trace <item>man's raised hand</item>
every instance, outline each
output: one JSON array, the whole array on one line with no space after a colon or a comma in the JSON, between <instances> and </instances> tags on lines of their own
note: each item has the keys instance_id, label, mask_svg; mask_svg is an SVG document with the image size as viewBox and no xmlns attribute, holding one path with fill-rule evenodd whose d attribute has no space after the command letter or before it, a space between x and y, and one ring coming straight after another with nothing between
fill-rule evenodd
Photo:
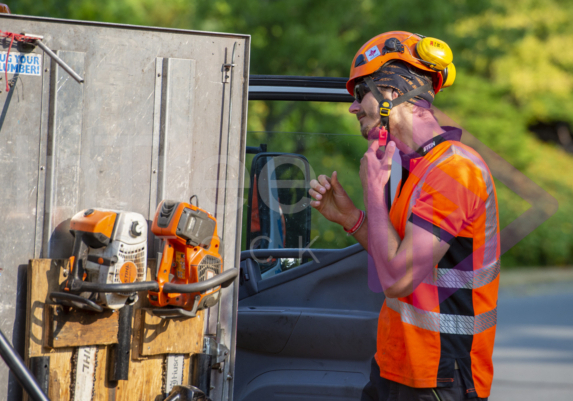
<instances>
[{"instance_id":1,"label":"man's raised hand","mask_svg":"<svg viewBox=\"0 0 573 401\"><path fill-rule=\"evenodd\" d=\"M314 200L310 201L311 206L320 212L323 216L329 220L337 223L348 229L354 225L360 216L360 213L340 183L337 178L337 172L332 172L332 177L321 175L316 179L311 180L309 194Z\"/></svg>"},{"instance_id":2,"label":"man's raised hand","mask_svg":"<svg viewBox=\"0 0 573 401\"><path fill-rule=\"evenodd\" d=\"M372 201L375 203L384 202L384 189L390 178L392 163L392 159L396 146L394 142L389 142L384 153L380 152L378 141L373 141L362 159L361 158L360 177L363 186L364 200L367 210ZM388 209L391 206L387 205Z\"/></svg>"}]
</instances>

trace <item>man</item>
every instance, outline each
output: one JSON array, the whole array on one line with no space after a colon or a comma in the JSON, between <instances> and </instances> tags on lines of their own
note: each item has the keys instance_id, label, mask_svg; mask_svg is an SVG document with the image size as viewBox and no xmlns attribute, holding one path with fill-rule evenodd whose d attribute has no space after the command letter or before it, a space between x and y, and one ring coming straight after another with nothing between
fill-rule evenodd
<instances>
[{"instance_id":1,"label":"man","mask_svg":"<svg viewBox=\"0 0 573 401\"><path fill-rule=\"evenodd\" d=\"M368 139L369 147L361 162L360 172L367 214L357 209L338 181L336 172L311 181L312 206L328 219L340 224L368 250L370 287L384 290L386 298L380 313L377 337L377 351L373 361L370 381L363 391L362 400L437 400L488 399L493 375L492 356L495 333L499 271L499 231L497 201L492 177L484 161L474 150L460 143L461 130L453 127L440 127L430 108L435 94L449 81L444 67L451 68L451 52L444 42L404 32L388 32L371 39L360 49L353 61L347 88L356 98L349 110L359 120L362 135ZM396 147L400 150L403 173L397 194L391 206L385 187L389 179L392 160Z\"/></svg>"}]
</instances>

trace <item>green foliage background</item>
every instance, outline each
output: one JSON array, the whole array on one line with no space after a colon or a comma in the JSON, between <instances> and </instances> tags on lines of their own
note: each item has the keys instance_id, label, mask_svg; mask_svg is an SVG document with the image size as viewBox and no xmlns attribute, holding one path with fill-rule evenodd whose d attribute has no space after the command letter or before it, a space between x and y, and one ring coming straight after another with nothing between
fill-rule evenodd
<instances>
[{"instance_id":1,"label":"green foliage background","mask_svg":"<svg viewBox=\"0 0 573 401\"><path fill-rule=\"evenodd\" d=\"M528 128L532 124L562 122L573 126L573 103L571 99L573 84L573 2L553 0L486 0L477 2L469 0L401 1L345 0L87 0L20 0L7 2L13 13L63 18L241 33L252 35L251 74L265 74L346 76L354 54L364 42L379 33L391 30L405 30L443 39L452 47L457 73L456 84L438 95L435 105L559 200L559 211L503 257L501 266L570 265L573 258L573 191L572 157L560 145L540 141ZM357 136L357 124L342 105L316 103L304 108L283 103L251 102L249 110L249 144L269 143L269 149L284 151L306 151L314 168L318 174L337 170L352 197L360 204L361 192L356 173L364 146ZM501 226L506 226L530 206L497 181ZM346 240L337 228L327 226L321 234L322 246L339 246ZM299 134L262 134L257 131L310 132L345 134L337 136L307 136ZM318 215L312 218L316 228Z\"/></svg>"}]
</instances>

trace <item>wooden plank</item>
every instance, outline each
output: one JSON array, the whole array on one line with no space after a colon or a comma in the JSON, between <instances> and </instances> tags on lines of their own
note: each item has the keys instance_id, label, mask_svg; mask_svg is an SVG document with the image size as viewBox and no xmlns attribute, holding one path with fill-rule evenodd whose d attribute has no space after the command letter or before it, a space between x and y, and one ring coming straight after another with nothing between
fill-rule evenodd
<instances>
[{"instance_id":1,"label":"wooden plank","mask_svg":"<svg viewBox=\"0 0 573 401\"><path fill-rule=\"evenodd\" d=\"M147 356L165 354L189 354L201 352L203 343L204 311L199 311L196 317L192 318L182 318L162 319L153 315L149 309L142 309L138 312L141 314L142 330L140 339L141 343L140 351L142 356Z\"/></svg>"},{"instance_id":2,"label":"wooden plank","mask_svg":"<svg viewBox=\"0 0 573 401\"><path fill-rule=\"evenodd\" d=\"M29 358L37 356L50 356L50 380L48 397L53 400L70 400L70 391L72 348L51 349L43 346L44 330L44 313L45 305L48 300L48 293L59 290L59 283L64 281L63 270L68 264L67 260L36 259L29 262L27 274L27 283L28 287L27 296L26 336L25 343L25 360L29 364ZM23 398L27 401L27 393Z\"/></svg>"},{"instance_id":3,"label":"wooden plank","mask_svg":"<svg viewBox=\"0 0 573 401\"><path fill-rule=\"evenodd\" d=\"M163 382L163 371L165 358L161 355L155 356L141 356L139 351L141 344L140 340L142 331L141 328L141 317L140 308L151 307L145 293L140 293L139 299L134 306L134 318L132 324L133 331L131 357L128 380L117 383L117 387L112 387L115 390L114 399L110 395L109 400L122 401L129 401L133 400L150 401L162 400L164 398L161 394ZM155 268L156 264L154 259L149 259L148 264L147 280L151 280L155 275ZM184 375L183 384L189 384ZM185 365L186 370L189 365Z\"/></svg>"},{"instance_id":4,"label":"wooden plank","mask_svg":"<svg viewBox=\"0 0 573 401\"><path fill-rule=\"evenodd\" d=\"M69 260L34 259L29 262L27 279L28 283L27 304L26 333L26 358L38 356L42 356L53 353L58 351L43 346L44 332L44 311L46 303L49 302L48 296L51 292L59 290L59 284L65 280L63 269L69 265ZM69 348L68 352L72 352Z\"/></svg>"},{"instance_id":5,"label":"wooden plank","mask_svg":"<svg viewBox=\"0 0 573 401\"><path fill-rule=\"evenodd\" d=\"M97 345L106 345L118 343L118 319L119 313L111 310L105 310L100 313L88 311L72 309L66 312L65 308L59 305L45 305L44 334L44 345L52 348L73 347Z\"/></svg>"},{"instance_id":6,"label":"wooden plank","mask_svg":"<svg viewBox=\"0 0 573 401\"><path fill-rule=\"evenodd\" d=\"M50 353L50 380L48 396L51 400L69 400L70 398L72 359L72 351L63 351L61 348Z\"/></svg>"},{"instance_id":7,"label":"wooden plank","mask_svg":"<svg viewBox=\"0 0 573 401\"><path fill-rule=\"evenodd\" d=\"M130 364L129 380L127 381L118 383L115 401L130 401L135 399L145 401L154 401L163 399L161 392L164 374L165 355L141 355L140 349L143 344L142 339L144 339L143 316L140 309L151 307L145 294L140 294L139 301L135 304L133 324L132 357ZM196 332L194 331L199 338L197 345L199 350L203 345L204 317L204 311L199 313L200 317L191 320L200 319L202 323L194 322L200 329ZM189 377L190 355L184 356L183 380L182 384L190 384ZM154 278L155 266L155 260L148 260L148 279ZM179 338L177 342L182 341Z\"/></svg>"},{"instance_id":8,"label":"wooden plank","mask_svg":"<svg viewBox=\"0 0 573 401\"><path fill-rule=\"evenodd\" d=\"M198 317L190 319L182 325L172 319L168 322L161 323L152 318L144 328L141 309L150 307L146 293L140 293L139 298L134 307L132 350L129 372L129 381L108 382L108 374L109 354L111 346L103 345L98 346L95 392L94 399L104 401L129 401L133 400L154 401L162 399L161 391L163 384L165 353L185 353L183 384L189 384L190 353L200 352L203 344L204 312L199 312ZM64 280L63 269L68 264L68 260L31 260L28 269L28 304L26 350L26 357L50 355L50 377L49 398L53 400L70 400L72 360L72 348L49 348L43 346L44 332L44 312L49 293L59 289L59 284ZM160 345L154 345L149 351L155 350L159 355L140 355L139 350L142 345L146 345L145 338L149 339L153 335L158 344L165 343L169 348L165 351L157 351ZM155 260L148 260L148 279L152 279L155 271ZM182 335L174 338L172 331L176 327L180 330L183 326L187 327ZM184 347L183 352L180 343L193 343ZM165 328L158 330L157 324Z\"/></svg>"},{"instance_id":9,"label":"wooden plank","mask_svg":"<svg viewBox=\"0 0 573 401\"><path fill-rule=\"evenodd\" d=\"M118 382L115 401L128 401L137 400L148 401L163 400L163 397L160 396L161 392L163 376L163 368L164 358L161 356L155 356L144 360L131 362L129 372L129 380Z\"/></svg>"},{"instance_id":10,"label":"wooden plank","mask_svg":"<svg viewBox=\"0 0 573 401\"><path fill-rule=\"evenodd\" d=\"M182 384L187 384L187 385L191 384L189 375L190 371L190 367L191 359L190 355L185 355L184 359L183 378Z\"/></svg>"}]
</instances>

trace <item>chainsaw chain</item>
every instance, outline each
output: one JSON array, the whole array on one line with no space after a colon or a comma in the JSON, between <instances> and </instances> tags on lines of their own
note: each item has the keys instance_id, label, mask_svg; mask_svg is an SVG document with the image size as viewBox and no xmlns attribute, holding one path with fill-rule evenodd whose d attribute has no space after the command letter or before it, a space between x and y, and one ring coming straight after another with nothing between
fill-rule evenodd
<instances>
[{"instance_id":1,"label":"chainsaw chain","mask_svg":"<svg viewBox=\"0 0 573 401\"><path fill-rule=\"evenodd\" d=\"M70 400L75 401L75 389L77 374L77 367L79 351L80 347L78 347L73 349L72 357L71 361L72 363L70 387ZM95 392L96 374L98 366L98 359L99 349L97 346L96 348L94 364L94 373L92 381L92 387L91 400L95 400Z\"/></svg>"}]
</instances>

